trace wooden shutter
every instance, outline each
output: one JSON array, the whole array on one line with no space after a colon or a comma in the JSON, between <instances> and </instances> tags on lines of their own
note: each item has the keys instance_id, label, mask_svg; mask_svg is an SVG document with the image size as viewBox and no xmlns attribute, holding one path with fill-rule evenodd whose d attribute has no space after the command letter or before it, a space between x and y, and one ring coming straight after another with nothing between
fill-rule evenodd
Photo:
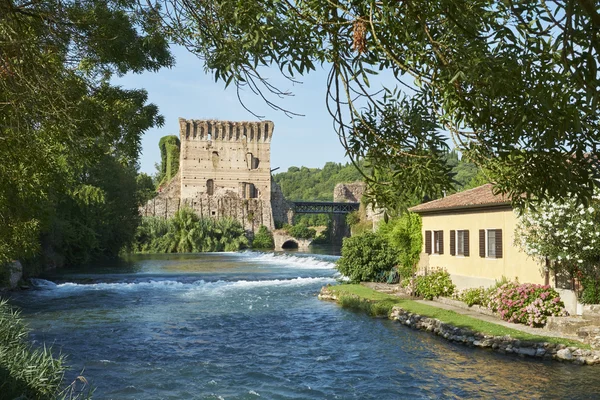
<instances>
[{"instance_id":1,"label":"wooden shutter","mask_svg":"<svg viewBox=\"0 0 600 400\"><path fill-rule=\"evenodd\" d=\"M503 258L502 245L502 230L500 229L496 229L495 232L495 244L496 258Z\"/></svg>"},{"instance_id":2,"label":"wooden shutter","mask_svg":"<svg viewBox=\"0 0 600 400\"><path fill-rule=\"evenodd\" d=\"M464 232L464 256L467 257L470 255L469 250L469 232L470 231L466 230Z\"/></svg>"},{"instance_id":3,"label":"wooden shutter","mask_svg":"<svg viewBox=\"0 0 600 400\"><path fill-rule=\"evenodd\" d=\"M450 255L452 255L452 256L456 255L456 232L455 230L451 230L450 233Z\"/></svg>"},{"instance_id":4,"label":"wooden shutter","mask_svg":"<svg viewBox=\"0 0 600 400\"><path fill-rule=\"evenodd\" d=\"M439 254L444 254L444 248L443 235L443 231L439 230L441 231L436 231L438 232L439 240Z\"/></svg>"},{"instance_id":5,"label":"wooden shutter","mask_svg":"<svg viewBox=\"0 0 600 400\"><path fill-rule=\"evenodd\" d=\"M430 254L432 253L432 244L431 231L425 231L425 253Z\"/></svg>"},{"instance_id":6,"label":"wooden shutter","mask_svg":"<svg viewBox=\"0 0 600 400\"><path fill-rule=\"evenodd\" d=\"M479 254L481 258L485 258L486 253L485 242L485 230L479 230Z\"/></svg>"}]
</instances>

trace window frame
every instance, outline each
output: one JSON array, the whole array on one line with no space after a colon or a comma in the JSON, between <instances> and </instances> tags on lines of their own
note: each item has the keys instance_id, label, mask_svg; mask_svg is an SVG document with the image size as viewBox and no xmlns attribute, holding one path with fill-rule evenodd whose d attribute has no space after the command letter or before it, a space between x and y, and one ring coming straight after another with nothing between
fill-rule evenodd
<instances>
[{"instance_id":1,"label":"window frame","mask_svg":"<svg viewBox=\"0 0 600 400\"><path fill-rule=\"evenodd\" d=\"M441 255L444 253L443 250L443 230L433 230L432 233L432 254L437 255Z\"/></svg>"},{"instance_id":2,"label":"window frame","mask_svg":"<svg viewBox=\"0 0 600 400\"><path fill-rule=\"evenodd\" d=\"M486 257L485 258L493 259L497 259L496 248L496 232L500 229L485 229L485 253ZM493 256L490 252L490 234L492 234L493 238Z\"/></svg>"},{"instance_id":3,"label":"window frame","mask_svg":"<svg viewBox=\"0 0 600 400\"><path fill-rule=\"evenodd\" d=\"M458 229L456 230L455 239L455 252L457 257L466 257L464 253L465 247L465 233L469 230L465 229ZM461 236L462 233L462 248L461 248L459 239Z\"/></svg>"}]
</instances>

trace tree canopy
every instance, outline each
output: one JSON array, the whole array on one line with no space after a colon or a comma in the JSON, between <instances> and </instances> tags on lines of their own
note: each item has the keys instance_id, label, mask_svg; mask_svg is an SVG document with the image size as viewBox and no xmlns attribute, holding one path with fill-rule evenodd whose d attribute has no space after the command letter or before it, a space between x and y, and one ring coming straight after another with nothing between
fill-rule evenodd
<instances>
[{"instance_id":1,"label":"tree canopy","mask_svg":"<svg viewBox=\"0 0 600 400\"><path fill-rule=\"evenodd\" d=\"M197 55L217 80L253 91L274 108L281 109L276 99L289 93L267 79L264 66L277 71L291 82L321 66L329 67L326 89L327 105L342 143L353 160L367 159L368 179L375 201L384 206L392 191L406 193L409 198L452 188L443 156L450 141L479 166L486 169L497 190L508 194L518 206L525 200L555 198L574 194L583 202L589 201L599 180L595 157L600 132L598 114L599 85L600 15L594 0L493 1L489 0L437 0L424 2L380 0L273 0L241 1L161 0L153 7L171 37Z\"/></svg>"},{"instance_id":2,"label":"tree canopy","mask_svg":"<svg viewBox=\"0 0 600 400\"><path fill-rule=\"evenodd\" d=\"M140 139L143 131L164 121L155 106L147 103L147 93L142 90L126 90L110 83L111 76L128 72L141 72L171 65L173 61L168 49L167 40L159 30L151 9L140 8L139 3L131 0L44 1L0 0L0 144L0 262L33 254L38 247L40 230L50 231L59 206L70 198L75 204L88 205L114 201L107 190L118 196L119 190L114 191L106 180L118 165L123 171L134 169L140 149ZM118 182L136 182L118 172L115 176ZM90 215L85 219L77 221L77 225L89 228ZM102 163L108 170L100 173L97 167ZM121 209L132 209L128 202ZM112 231L113 239L120 236ZM113 226L124 226L113 221ZM94 230L93 237L101 234Z\"/></svg>"},{"instance_id":3,"label":"tree canopy","mask_svg":"<svg viewBox=\"0 0 600 400\"><path fill-rule=\"evenodd\" d=\"M339 183L349 183L361 180L362 176L354 166L350 164L343 164L332 162L327 162L323 168L291 167L285 172L281 172L273 175L274 181L280 185L282 192L287 200L296 201L333 201L333 194L335 186Z\"/></svg>"}]
</instances>

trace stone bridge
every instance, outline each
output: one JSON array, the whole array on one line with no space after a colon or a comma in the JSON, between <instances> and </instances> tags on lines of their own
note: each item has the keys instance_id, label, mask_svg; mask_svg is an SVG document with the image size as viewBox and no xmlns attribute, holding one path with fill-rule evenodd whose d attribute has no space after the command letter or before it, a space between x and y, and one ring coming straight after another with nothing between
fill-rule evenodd
<instances>
[{"instance_id":1,"label":"stone bridge","mask_svg":"<svg viewBox=\"0 0 600 400\"><path fill-rule=\"evenodd\" d=\"M298 239L291 236L283 230L275 230L273 232L274 246L275 250L296 249L305 251L309 249L310 244L312 243L312 239Z\"/></svg>"}]
</instances>

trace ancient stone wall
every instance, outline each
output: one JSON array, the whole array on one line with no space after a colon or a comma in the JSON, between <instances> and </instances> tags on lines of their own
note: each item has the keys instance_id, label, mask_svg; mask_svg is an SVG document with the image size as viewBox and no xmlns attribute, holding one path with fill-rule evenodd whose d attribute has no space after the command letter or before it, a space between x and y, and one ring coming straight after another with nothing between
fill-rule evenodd
<instances>
[{"instance_id":1,"label":"ancient stone wall","mask_svg":"<svg viewBox=\"0 0 600 400\"><path fill-rule=\"evenodd\" d=\"M366 189L366 183L358 181L360 182L346 183L341 183L336 185L334 189L333 200L335 202L360 202L361 199Z\"/></svg>"},{"instance_id":2,"label":"ancient stone wall","mask_svg":"<svg viewBox=\"0 0 600 400\"><path fill-rule=\"evenodd\" d=\"M192 198L185 199L162 197L158 196L154 199L150 200L141 211L142 215L147 216L153 216L163 218L170 218L180 209L184 207L192 208L198 216L203 217L219 218L230 217L236 219L241 223L245 230L255 232L262 225L269 227L274 226L270 204L260 199L241 199L237 195L230 192L225 192L210 196L205 194L199 194Z\"/></svg>"},{"instance_id":3,"label":"ancient stone wall","mask_svg":"<svg viewBox=\"0 0 600 400\"><path fill-rule=\"evenodd\" d=\"M271 203L273 215L273 218L277 226L281 226L284 224L292 224L293 218L293 214L292 205L285 198L279 185L275 181L271 181Z\"/></svg>"},{"instance_id":4,"label":"ancient stone wall","mask_svg":"<svg viewBox=\"0 0 600 400\"><path fill-rule=\"evenodd\" d=\"M246 230L253 231L263 224L272 230L275 226L275 220L288 223L288 212L290 208L279 188L271 179L270 162L270 144L274 126L272 122L236 122L209 120L187 120L180 118L180 139L181 145L179 169L177 174L161 191L156 198L149 201L140 211L142 215L170 218L182 207L191 207L200 217L232 217L239 221ZM273 207L277 215L274 219ZM272 192L272 185L276 186Z\"/></svg>"}]
</instances>

